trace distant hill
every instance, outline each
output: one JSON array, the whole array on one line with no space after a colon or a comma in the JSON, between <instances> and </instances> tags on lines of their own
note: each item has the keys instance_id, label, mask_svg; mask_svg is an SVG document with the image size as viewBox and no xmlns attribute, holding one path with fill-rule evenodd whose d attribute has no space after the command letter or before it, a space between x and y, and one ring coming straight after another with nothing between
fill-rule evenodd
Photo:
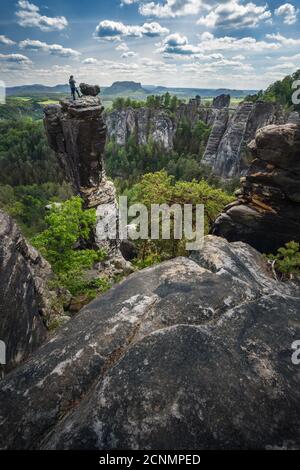
<instances>
[{"instance_id":1,"label":"distant hill","mask_svg":"<svg viewBox=\"0 0 300 470\"><path fill-rule=\"evenodd\" d=\"M142 87L141 83L139 83L131 81L117 81L119 82L114 82L111 86L103 89L103 96L125 95L132 94L145 94L148 92Z\"/></svg>"},{"instance_id":2,"label":"distant hill","mask_svg":"<svg viewBox=\"0 0 300 470\"><path fill-rule=\"evenodd\" d=\"M234 98L242 98L257 93L257 90L243 90L219 89L191 88L177 88L149 85L142 85L141 83L132 81L118 81L113 83L110 87L101 87L101 94L104 98L109 100L119 96L125 97L129 97L142 100L146 98L148 94L156 94L160 95L168 92L181 98L189 98L198 95L204 98L212 98L224 93L229 94ZM52 87L39 84L35 84L33 85L28 85L12 87L7 87L7 96L29 96L40 95L69 94L70 92L68 84L60 84Z\"/></svg>"},{"instance_id":3,"label":"distant hill","mask_svg":"<svg viewBox=\"0 0 300 470\"><path fill-rule=\"evenodd\" d=\"M249 94L253 94L257 92L257 90L243 90L225 89L227 88L221 89L216 89L194 88L173 88L160 86L156 87L150 86L143 86L147 91L152 94L163 94L167 92L178 96L184 97L188 96L189 97L199 95L204 98L210 97L211 98L218 96L222 94L230 94L232 98L242 98L248 96Z\"/></svg>"},{"instance_id":4,"label":"distant hill","mask_svg":"<svg viewBox=\"0 0 300 470\"><path fill-rule=\"evenodd\" d=\"M6 90L7 96L27 96L38 95L58 93L69 93L69 85L65 84L66 85L57 85L52 87L50 86L46 86L39 84L32 85L28 85L12 87L8 87Z\"/></svg>"}]
</instances>

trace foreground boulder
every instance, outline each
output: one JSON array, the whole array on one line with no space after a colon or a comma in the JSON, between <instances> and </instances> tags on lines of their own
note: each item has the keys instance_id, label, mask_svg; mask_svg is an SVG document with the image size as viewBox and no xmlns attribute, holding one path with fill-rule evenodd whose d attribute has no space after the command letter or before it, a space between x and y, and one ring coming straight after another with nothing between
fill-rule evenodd
<instances>
[{"instance_id":1,"label":"foreground boulder","mask_svg":"<svg viewBox=\"0 0 300 470\"><path fill-rule=\"evenodd\" d=\"M276 447L300 448L300 381L299 368L292 363L292 342L300 338L299 306L300 292L296 285L278 283L272 279L261 255L244 243L229 244L225 239L206 237L203 250L193 255L192 259L179 258L134 274L84 309L33 355L32 359L12 373L0 385L0 412L1 420L0 437L1 447L7 449L227 449L262 449Z\"/></svg>"},{"instance_id":2,"label":"foreground boulder","mask_svg":"<svg viewBox=\"0 0 300 470\"><path fill-rule=\"evenodd\" d=\"M238 194L238 200L228 206L216 221L213 230L213 234L224 237L230 241L242 241L248 243L260 251L267 253L273 252L288 242L293 241L300 242L300 126L296 124L287 124L278 126L273 125L265 127L257 132L256 137L249 147L254 157L252 164L246 177L242 179L242 187Z\"/></svg>"},{"instance_id":3,"label":"foreground boulder","mask_svg":"<svg viewBox=\"0 0 300 470\"><path fill-rule=\"evenodd\" d=\"M50 266L33 247L29 245L21 234L16 224L8 215L0 210L0 340L6 344L6 365L2 371L6 372L19 364L46 339L47 327L56 315L61 313L55 292L49 291L49 282L53 276Z\"/></svg>"}]
</instances>

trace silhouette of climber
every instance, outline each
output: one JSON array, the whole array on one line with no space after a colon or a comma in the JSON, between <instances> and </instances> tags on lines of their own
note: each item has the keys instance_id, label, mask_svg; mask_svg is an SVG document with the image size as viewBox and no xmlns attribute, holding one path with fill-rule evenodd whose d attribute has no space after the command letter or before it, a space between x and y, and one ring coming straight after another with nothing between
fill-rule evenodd
<instances>
[{"instance_id":1,"label":"silhouette of climber","mask_svg":"<svg viewBox=\"0 0 300 470\"><path fill-rule=\"evenodd\" d=\"M76 100L76 92L79 98L81 97L78 90L76 86L76 82L73 75L71 75L69 81L69 83L73 100Z\"/></svg>"}]
</instances>

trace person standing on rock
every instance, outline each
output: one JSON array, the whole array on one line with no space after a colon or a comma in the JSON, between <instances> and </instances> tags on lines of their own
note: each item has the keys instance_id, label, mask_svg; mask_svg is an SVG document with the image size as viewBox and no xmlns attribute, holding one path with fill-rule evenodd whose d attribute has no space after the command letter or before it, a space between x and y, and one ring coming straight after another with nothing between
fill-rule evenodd
<instances>
[{"instance_id":1,"label":"person standing on rock","mask_svg":"<svg viewBox=\"0 0 300 470\"><path fill-rule=\"evenodd\" d=\"M74 101L75 99L76 101L76 92L79 98L81 97L78 90L76 86L76 82L73 75L71 75L69 80L69 84L71 89L71 93Z\"/></svg>"}]
</instances>

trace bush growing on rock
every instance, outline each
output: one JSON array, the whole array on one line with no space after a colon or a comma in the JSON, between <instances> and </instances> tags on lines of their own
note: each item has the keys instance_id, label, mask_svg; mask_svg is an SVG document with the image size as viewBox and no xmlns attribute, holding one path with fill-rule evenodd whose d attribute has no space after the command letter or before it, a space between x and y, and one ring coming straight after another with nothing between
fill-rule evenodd
<instances>
[{"instance_id":1,"label":"bush growing on rock","mask_svg":"<svg viewBox=\"0 0 300 470\"><path fill-rule=\"evenodd\" d=\"M69 200L59 205L53 206L45 219L48 227L45 231L38 235L33 239L33 243L36 247L50 263L58 279L59 284L69 290L72 295L77 295L96 287L89 282L85 282L82 277L83 271L90 268L96 263L102 261L106 255L102 250L82 249L75 248L82 242L87 242L90 238L91 232L94 228L96 221L96 214L94 209L83 210L83 200L79 197L74 197ZM98 283L96 288L106 288L105 283Z\"/></svg>"},{"instance_id":2,"label":"bush growing on rock","mask_svg":"<svg viewBox=\"0 0 300 470\"><path fill-rule=\"evenodd\" d=\"M288 243L283 247L279 249L276 255L269 255L268 258L273 264L276 270L285 277L292 278L294 275L299 276L300 274L300 244L292 241Z\"/></svg>"},{"instance_id":3,"label":"bush growing on rock","mask_svg":"<svg viewBox=\"0 0 300 470\"><path fill-rule=\"evenodd\" d=\"M205 216L205 232L209 233L214 220L224 207L232 201L234 198L222 190L211 187L205 180L188 182L177 181L165 171L160 172L145 174L138 183L133 186L127 193L130 204L139 203L144 204L150 210L151 204L167 204L171 207L174 203L182 206L185 204L192 204L195 208L197 204L204 204ZM138 267L145 267L160 261L181 255L186 255L185 248L186 240L173 240L174 227L171 222L171 240L162 240L140 241L139 246L140 250L137 262Z\"/></svg>"}]
</instances>

